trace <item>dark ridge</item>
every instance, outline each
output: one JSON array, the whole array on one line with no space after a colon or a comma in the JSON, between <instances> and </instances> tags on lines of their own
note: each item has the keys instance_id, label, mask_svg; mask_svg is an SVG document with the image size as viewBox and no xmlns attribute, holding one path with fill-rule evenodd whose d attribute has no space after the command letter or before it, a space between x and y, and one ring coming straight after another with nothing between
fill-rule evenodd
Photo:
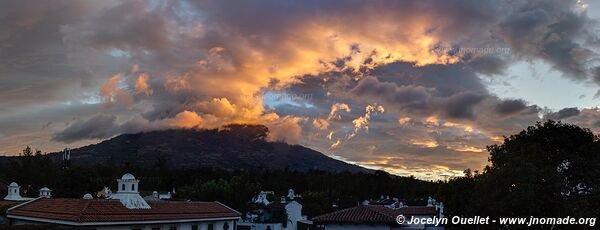
<instances>
[{"instance_id":1,"label":"dark ridge","mask_svg":"<svg viewBox=\"0 0 600 230\"><path fill-rule=\"evenodd\" d=\"M298 145L294 145L278 142L269 142L265 140L269 130L264 126L258 125L230 125L222 129L183 129L156 131L133 134L125 134L94 144L71 150L71 164L78 165L111 164L119 165L124 164L143 167L152 167L160 163L172 168L196 168L205 167L228 170L287 169L297 171L320 170L332 172L348 171L353 172L367 172L372 171L361 167L331 158L315 150ZM57 161L62 160L62 153L58 152L49 154L51 158Z\"/></svg>"}]
</instances>

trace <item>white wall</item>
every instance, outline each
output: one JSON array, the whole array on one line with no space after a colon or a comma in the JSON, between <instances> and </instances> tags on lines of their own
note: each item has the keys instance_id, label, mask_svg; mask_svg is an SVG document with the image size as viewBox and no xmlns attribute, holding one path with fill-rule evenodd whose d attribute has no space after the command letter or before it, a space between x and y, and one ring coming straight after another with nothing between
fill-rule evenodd
<instances>
[{"instance_id":1,"label":"white wall","mask_svg":"<svg viewBox=\"0 0 600 230\"><path fill-rule=\"evenodd\" d=\"M95 229L100 230L130 230L134 229L151 230L158 227L162 230L169 230L169 227L177 227L177 230L191 230L193 225L198 225L200 230L208 230L208 224L212 223L214 227L213 230L223 230L223 225L227 222L229 226L229 230L234 230L234 221L212 221L210 222L187 223L169 224L145 225L132 225L110 226L105 226L95 227ZM26 221L14 220L13 225L33 224L39 224L41 223Z\"/></svg>"},{"instance_id":2,"label":"white wall","mask_svg":"<svg viewBox=\"0 0 600 230\"><path fill-rule=\"evenodd\" d=\"M287 223L286 230L296 230L297 228L297 221L302 220L302 215L301 211L302 209L302 205L296 201L292 201L285 206L288 217L288 220L291 220L291 224L290 222Z\"/></svg>"},{"instance_id":3,"label":"white wall","mask_svg":"<svg viewBox=\"0 0 600 230\"><path fill-rule=\"evenodd\" d=\"M344 225L326 224L324 230L390 230L391 228L390 226L376 225Z\"/></svg>"},{"instance_id":4,"label":"white wall","mask_svg":"<svg viewBox=\"0 0 600 230\"><path fill-rule=\"evenodd\" d=\"M238 226L250 226L250 229L253 230L266 230L269 225L271 228L271 230L284 230L284 229L281 223L238 223ZM289 227L289 222L288 225Z\"/></svg>"}]
</instances>

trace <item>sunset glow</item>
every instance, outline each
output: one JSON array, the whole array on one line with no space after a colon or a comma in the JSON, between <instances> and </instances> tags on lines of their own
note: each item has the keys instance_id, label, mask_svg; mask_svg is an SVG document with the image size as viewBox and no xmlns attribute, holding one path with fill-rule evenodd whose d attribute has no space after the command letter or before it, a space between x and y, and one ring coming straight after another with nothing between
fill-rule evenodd
<instances>
[{"instance_id":1,"label":"sunset glow","mask_svg":"<svg viewBox=\"0 0 600 230\"><path fill-rule=\"evenodd\" d=\"M0 155L16 155L26 146L50 152L92 144L121 134L180 128L217 129L229 124L262 124L269 128L268 140L299 144L351 163L400 175L412 175L425 179L445 179L460 175L467 168L480 170L487 164L488 154L486 146L500 143L507 137L538 121L553 119L588 127L595 132L600 131L599 87L600 57L597 20L600 4L579 0L553 1L429 1L356 1L340 2L304 1L103 1L58 1L30 3L15 1L0 3L0 140ZM541 82L565 89L549 97ZM529 21L532 14L544 14L543 19ZM556 106L557 97L566 100L569 105ZM553 79L563 79L566 83L554 83ZM525 23L534 29L523 29Z\"/></svg>"}]
</instances>

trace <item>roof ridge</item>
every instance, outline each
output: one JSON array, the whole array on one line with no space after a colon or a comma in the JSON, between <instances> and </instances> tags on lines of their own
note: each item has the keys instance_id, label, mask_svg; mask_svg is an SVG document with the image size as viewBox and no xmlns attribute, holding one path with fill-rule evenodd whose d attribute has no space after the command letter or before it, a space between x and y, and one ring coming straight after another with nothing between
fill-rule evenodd
<instances>
[{"instance_id":1,"label":"roof ridge","mask_svg":"<svg viewBox=\"0 0 600 230\"><path fill-rule=\"evenodd\" d=\"M240 215L242 214L238 211L218 201L214 201L214 203L218 204L230 210L231 211L232 211Z\"/></svg>"},{"instance_id":2,"label":"roof ridge","mask_svg":"<svg viewBox=\"0 0 600 230\"><path fill-rule=\"evenodd\" d=\"M22 207L30 204L38 200L43 199L45 198L43 197L38 197L33 199L32 199L16 205L9 208L6 212L8 213L10 211L14 210L14 209Z\"/></svg>"}]
</instances>

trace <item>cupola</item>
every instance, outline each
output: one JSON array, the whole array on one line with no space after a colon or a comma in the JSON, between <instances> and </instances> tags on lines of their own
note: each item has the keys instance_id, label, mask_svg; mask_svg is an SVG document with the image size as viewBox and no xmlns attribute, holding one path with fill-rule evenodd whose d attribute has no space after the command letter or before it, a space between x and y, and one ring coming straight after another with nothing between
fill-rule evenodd
<instances>
[{"instance_id":1,"label":"cupola","mask_svg":"<svg viewBox=\"0 0 600 230\"><path fill-rule=\"evenodd\" d=\"M122 179L117 179L118 185L118 191L109 198L116 199L120 200L125 207L129 209L147 209L151 208L145 200L139 195L138 188L139 181L130 173L126 173L120 178Z\"/></svg>"},{"instance_id":2,"label":"cupola","mask_svg":"<svg viewBox=\"0 0 600 230\"><path fill-rule=\"evenodd\" d=\"M21 197L20 192L20 186L15 182L11 182L7 188L8 193L4 200L19 201L26 200L25 198Z\"/></svg>"},{"instance_id":3,"label":"cupola","mask_svg":"<svg viewBox=\"0 0 600 230\"><path fill-rule=\"evenodd\" d=\"M44 187L43 188L39 190L39 197L51 198L51 194L52 190L48 189L50 188Z\"/></svg>"}]
</instances>

